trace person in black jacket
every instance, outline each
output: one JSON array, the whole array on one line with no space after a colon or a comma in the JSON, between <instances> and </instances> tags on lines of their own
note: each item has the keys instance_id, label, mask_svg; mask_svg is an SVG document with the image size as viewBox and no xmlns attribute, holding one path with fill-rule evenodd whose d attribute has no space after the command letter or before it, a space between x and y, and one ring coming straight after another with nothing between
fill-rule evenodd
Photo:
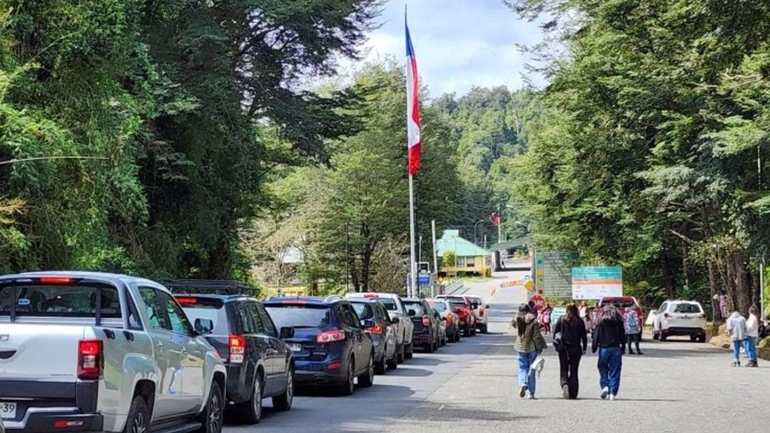
<instances>
[{"instance_id":1,"label":"person in black jacket","mask_svg":"<svg viewBox=\"0 0 770 433\"><path fill-rule=\"evenodd\" d=\"M566 314L558 320L553 329L554 339L560 336L562 348L559 352L560 372L560 382L564 399L576 399L578 394L579 386L578 371L581 358L586 351L587 347L587 334L585 323L579 316L578 309L574 304L569 304L566 309Z\"/></svg>"},{"instance_id":2,"label":"person in black jacket","mask_svg":"<svg viewBox=\"0 0 770 433\"><path fill-rule=\"evenodd\" d=\"M592 352L599 350L598 368L600 375L601 398L605 399L609 396L610 400L615 400L619 390L622 365L622 354L621 347L626 338L623 323L619 313L614 305L608 305L603 308L601 319L596 329L595 338L592 337Z\"/></svg>"}]
</instances>

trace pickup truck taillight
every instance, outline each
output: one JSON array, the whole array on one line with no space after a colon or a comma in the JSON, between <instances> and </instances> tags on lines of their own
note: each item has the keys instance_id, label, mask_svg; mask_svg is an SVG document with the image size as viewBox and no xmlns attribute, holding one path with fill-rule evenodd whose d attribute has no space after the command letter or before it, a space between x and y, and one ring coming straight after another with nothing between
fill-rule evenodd
<instances>
[{"instance_id":1,"label":"pickup truck taillight","mask_svg":"<svg viewBox=\"0 0 770 433\"><path fill-rule=\"evenodd\" d=\"M426 315L425 314L422 318L422 323L424 327L429 327L430 325L430 316Z\"/></svg>"},{"instance_id":2,"label":"pickup truck taillight","mask_svg":"<svg viewBox=\"0 0 770 433\"><path fill-rule=\"evenodd\" d=\"M317 337L317 343L322 344L343 341L346 339L345 332L340 330L332 330L330 331L321 332Z\"/></svg>"},{"instance_id":3,"label":"pickup truck taillight","mask_svg":"<svg viewBox=\"0 0 770 433\"><path fill-rule=\"evenodd\" d=\"M244 336L234 335L229 336L229 361L231 364L236 363L243 363L245 354L245 350L246 342Z\"/></svg>"},{"instance_id":4,"label":"pickup truck taillight","mask_svg":"<svg viewBox=\"0 0 770 433\"><path fill-rule=\"evenodd\" d=\"M478 311L480 316L484 316L485 310L483 307L479 307Z\"/></svg>"},{"instance_id":5,"label":"pickup truck taillight","mask_svg":"<svg viewBox=\"0 0 770 433\"><path fill-rule=\"evenodd\" d=\"M79 341L78 352L78 379L85 380L98 380L103 378L103 364L104 360L103 351L103 344L102 340L96 339L85 339Z\"/></svg>"}]
</instances>

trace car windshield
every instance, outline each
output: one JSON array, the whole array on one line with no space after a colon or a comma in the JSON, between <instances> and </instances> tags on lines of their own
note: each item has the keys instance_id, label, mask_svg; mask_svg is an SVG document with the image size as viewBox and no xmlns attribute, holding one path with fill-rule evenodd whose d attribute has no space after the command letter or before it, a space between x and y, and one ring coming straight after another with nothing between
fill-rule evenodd
<instances>
[{"instance_id":1,"label":"car windshield","mask_svg":"<svg viewBox=\"0 0 770 433\"><path fill-rule=\"evenodd\" d=\"M425 310L423 305L419 302L404 302L405 307L407 311L412 310L414 311L416 315L420 316L428 314Z\"/></svg>"},{"instance_id":2,"label":"car windshield","mask_svg":"<svg viewBox=\"0 0 770 433\"><path fill-rule=\"evenodd\" d=\"M265 307L278 329L285 327L302 328L323 328L329 325L330 321L330 309L325 306L295 305L271 305Z\"/></svg>"},{"instance_id":3,"label":"car windshield","mask_svg":"<svg viewBox=\"0 0 770 433\"><path fill-rule=\"evenodd\" d=\"M389 311L397 311L398 307L394 299L381 299L383 298L377 300Z\"/></svg>"},{"instance_id":4,"label":"car windshield","mask_svg":"<svg viewBox=\"0 0 770 433\"><path fill-rule=\"evenodd\" d=\"M690 314L701 313L701 308L698 304L688 303L680 303L675 306L674 313L686 313Z\"/></svg>"},{"instance_id":5,"label":"car windshield","mask_svg":"<svg viewBox=\"0 0 770 433\"><path fill-rule=\"evenodd\" d=\"M351 302L351 304L355 310L360 320L369 320L374 318L374 311L371 305L362 303Z\"/></svg>"},{"instance_id":6,"label":"car windshield","mask_svg":"<svg viewBox=\"0 0 770 433\"><path fill-rule=\"evenodd\" d=\"M185 313L191 322L195 323L196 319L207 319L212 321L213 325L213 332L220 335L229 333L229 326L225 308L223 303L219 302L209 304L200 302L193 304L182 299L178 299Z\"/></svg>"},{"instance_id":7,"label":"car windshield","mask_svg":"<svg viewBox=\"0 0 770 433\"><path fill-rule=\"evenodd\" d=\"M37 317L54 316L77 317L95 317L97 308L97 292L101 290L101 309L100 313L102 318L121 318L119 295L115 287L104 285L29 285L21 284L16 286L12 285L0 286L0 316L9 316L15 304L15 315L20 316L30 316Z\"/></svg>"},{"instance_id":8,"label":"car windshield","mask_svg":"<svg viewBox=\"0 0 770 433\"><path fill-rule=\"evenodd\" d=\"M610 300L603 303L603 305L613 305L617 308L624 308L633 307L635 306L635 302L631 299L618 299L616 300Z\"/></svg>"},{"instance_id":9,"label":"car windshield","mask_svg":"<svg viewBox=\"0 0 770 433\"><path fill-rule=\"evenodd\" d=\"M446 303L442 302L433 302L432 301L431 306L439 312L444 312L447 310L447 306Z\"/></svg>"}]
</instances>

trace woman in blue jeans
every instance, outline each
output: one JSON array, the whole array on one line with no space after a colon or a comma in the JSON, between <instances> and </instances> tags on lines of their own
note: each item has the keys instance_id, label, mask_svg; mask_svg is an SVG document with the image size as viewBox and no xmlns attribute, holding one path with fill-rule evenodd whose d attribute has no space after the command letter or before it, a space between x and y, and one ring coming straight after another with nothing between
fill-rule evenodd
<instances>
[{"instance_id":1,"label":"woman in blue jeans","mask_svg":"<svg viewBox=\"0 0 770 433\"><path fill-rule=\"evenodd\" d=\"M744 342L747 355L749 361L746 367L758 367L757 341L759 337L759 321L758 316L759 312L757 306L753 305L749 309L749 316L746 322L746 333Z\"/></svg>"},{"instance_id":2,"label":"woman in blue jeans","mask_svg":"<svg viewBox=\"0 0 770 433\"><path fill-rule=\"evenodd\" d=\"M622 318L614 305L608 305L603 308L600 321L592 338L592 353L599 351L598 362L598 368L600 375L601 398L605 399L609 396L609 400L615 400L619 391L622 366L622 351L621 347L626 338Z\"/></svg>"},{"instance_id":3,"label":"woman in blue jeans","mask_svg":"<svg viewBox=\"0 0 770 433\"><path fill-rule=\"evenodd\" d=\"M540 331L539 327L536 321L536 317L529 305L524 304L519 307L519 312L513 323L514 326L517 330L517 337L514 347L518 354L518 364L519 368L518 381L520 387L519 396L522 398L534 399L536 388L536 373L532 366L539 353L546 347L546 342Z\"/></svg>"}]
</instances>

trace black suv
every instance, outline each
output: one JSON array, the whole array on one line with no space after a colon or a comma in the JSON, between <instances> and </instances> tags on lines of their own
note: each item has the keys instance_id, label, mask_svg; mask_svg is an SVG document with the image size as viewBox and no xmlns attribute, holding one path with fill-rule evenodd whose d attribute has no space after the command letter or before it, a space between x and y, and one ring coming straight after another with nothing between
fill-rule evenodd
<instances>
[{"instance_id":1,"label":"black suv","mask_svg":"<svg viewBox=\"0 0 770 433\"><path fill-rule=\"evenodd\" d=\"M333 386L341 395L351 395L354 391L354 381L357 376L359 386L368 387L372 386L374 378L374 350L372 337L362 327L356 312L349 301L337 296L331 296L326 298L308 297L287 297L267 299L263 303L273 320L281 327L289 327L295 330L293 337L283 338L294 353L296 361L296 380L298 386Z\"/></svg>"},{"instance_id":2,"label":"black suv","mask_svg":"<svg viewBox=\"0 0 770 433\"><path fill-rule=\"evenodd\" d=\"M214 324L213 332L205 337L218 352L227 366L226 398L233 405L228 408L247 423L256 424L261 419L263 398L272 397L274 408L285 411L291 409L294 395L294 356L290 349L279 337L293 336L293 329L278 329L261 303L247 294L252 289L237 282L198 280L178 280L165 282L192 323L199 318L211 319Z\"/></svg>"},{"instance_id":3,"label":"black suv","mask_svg":"<svg viewBox=\"0 0 770 433\"><path fill-rule=\"evenodd\" d=\"M413 344L418 345L422 345L426 352L431 353L439 349L441 339L440 335L441 327L440 315L437 319L432 306L424 299L403 299L403 303L414 325L413 332Z\"/></svg>"}]
</instances>

